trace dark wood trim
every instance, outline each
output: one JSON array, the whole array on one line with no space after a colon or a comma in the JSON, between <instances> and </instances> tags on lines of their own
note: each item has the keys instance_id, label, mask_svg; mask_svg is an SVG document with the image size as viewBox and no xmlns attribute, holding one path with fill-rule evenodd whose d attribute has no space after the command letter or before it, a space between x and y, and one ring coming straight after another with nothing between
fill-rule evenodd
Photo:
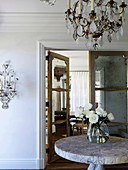
<instances>
[{"instance_id":1,"label":"dark wood trim","mask_svg":"<svg viewBox=\"0 0 128 170\"><path fill-rule=\"evenodd\" d=\"M66 110L67 112L66 117L67 123L66 121L67 131L67 136L71 135L70 134L70 130L69 121L69 89L70 91L69 86L69 57L67 61L65 61L66 65L66 90L67 88L66 96L67 100L65 101L67 102L66 105Z\"/></svg>"},{"instance_id":2,"label":"dark wood trim","mask_svg":"<svg viewBox=\"0 0 128 170\"><path fill-rule=\"evenodd\" d=\"M56 58L60 60L67 61L69 60L69 58L60 54L59 54L49 51L48 53L49 57Z\"/></svg>"},{"instance_id":3,"label":"dark wood trim","mask_svg":"<svg viewBox=\"0 0 128 170\"><path fill-rule=\"evenodd\" d=\"M52 91L62 92L66 91L67 93L69 90L69 89L57 88L52 88Z\"/></svg>"},{"instance_id":4,"label":"dark wood trim","mask_svg":"<svg viewBox=\"0 0 128 170\"><path fill-rule=\"evenodd\" d=\"M95 90L109 91L127 91L128 89L127 87L104 87L102 88L95 88Z\"/></svg>"},{"instance_id":5,"label":"dark wood trim","mask_svg":"<svg viewBox=\"0 0 128 170\"><path fill-rule=\"evenodd\" d=\"M92 103L93 107L92 109L95 109L95 87L94 89L95 85L95 59L94 52L93 54L90 50L89 53L89 102Z\"/></svg>"},{"instance_id":6,"label":"dark wood trim","mask_svg":"<svg viewBox=\"0 0 128 170\"><path fill-rule=\"evenodd\" d=\"M58 120L54 122L52 122L52 125L59 124L61 124L67 121L68 120Z\"/></svg>"},{"instance_id":7,"label":"dark wood trim","mask_svg":"<svg viewBox=\"0 0 128 170\"><path fill-rule=\"evenodd\" d=\"M48 158L48 162L51 162L52 154L53 154L52 141L52 134L51 136L52 132L52 113L51 115L52 111L52 83L51 85L52 79L52 59L54 58L50 57L49 56L48 65L48 100L49 104L48 111L48 145L49 151ZM50 51L48 51L48 55L50 55Z\"/></svg>"}]
</instances>

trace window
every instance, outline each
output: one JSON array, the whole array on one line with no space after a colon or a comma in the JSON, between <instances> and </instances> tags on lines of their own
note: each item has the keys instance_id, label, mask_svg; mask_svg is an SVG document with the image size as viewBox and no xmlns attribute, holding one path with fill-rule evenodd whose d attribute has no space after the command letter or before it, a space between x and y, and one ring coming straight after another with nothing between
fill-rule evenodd
<instances>
[{"instance_id":1,"label":"window","mask_svg":"<svg viewBox=\"0 0 128 170\"><path fill-rule=\"evenodd\" d=\"M70 83L71 85L70 100L70 112L75 112L76 108L81 106L84 107L88 102L89 104L89 72L87 71L80 71L78 72L70 72L71 79Z\"/></svg>"}]
</instances>

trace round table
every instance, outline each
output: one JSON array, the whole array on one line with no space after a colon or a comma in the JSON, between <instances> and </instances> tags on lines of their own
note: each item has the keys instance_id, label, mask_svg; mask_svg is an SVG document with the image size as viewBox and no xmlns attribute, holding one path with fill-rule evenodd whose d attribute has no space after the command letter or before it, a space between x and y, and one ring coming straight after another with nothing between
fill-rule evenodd
<instances>
[{"instance_id":1,"label":"round table","mask_svg":"<svg viewBox=\"0 0 128 170\"><path fill-rule=\"evenodd\" d=\"M103 144L98 143L91 143L87 140L87 136L86 135L82 135L80 136L76 136L64 138L57 141L56 140L55 147L55 152L60 156L66 159L77 162L81 163L85 163L90 164L88 168L88 170L102 170L104 169L102 165L110 164L117 164L128 163L128 139L126 139L118 137L110 137L109 141Z\"/></svg>"}]
</instances>

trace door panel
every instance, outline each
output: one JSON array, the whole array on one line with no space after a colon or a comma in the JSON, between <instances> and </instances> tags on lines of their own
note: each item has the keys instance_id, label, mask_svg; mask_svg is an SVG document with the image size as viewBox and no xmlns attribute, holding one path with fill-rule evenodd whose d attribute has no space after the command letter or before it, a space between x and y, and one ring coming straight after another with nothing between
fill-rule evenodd
<instances>
[{"instance_id":1,"label":"door panel","mask_svg":"<svg viewBox=\"0 0 128 170\"><path fill-rule=\"evenodd\" d=\"M49 104L48 111L48 141L49 155L48 159L49 163L52 162L57 159L57 157L54 150L54 144L56 141L56 140L69 136L69 90L69 58L49 51L48 54L48 100Z\"/></svg>"}]
</instances>

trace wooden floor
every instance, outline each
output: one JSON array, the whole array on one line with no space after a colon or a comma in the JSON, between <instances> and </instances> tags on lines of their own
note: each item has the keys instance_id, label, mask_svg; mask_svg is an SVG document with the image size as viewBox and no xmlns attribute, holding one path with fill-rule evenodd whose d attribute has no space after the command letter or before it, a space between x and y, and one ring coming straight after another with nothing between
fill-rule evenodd
<instances>
[{"instance_id":1,"label":"wooden floor","mask_svg":"<svg viewBox=\"0 0 128 170\"><path fill-rule=\"evenodd\" d=\"M54 170L52 169L57 170L66 170L64 169L71 170L86 170L88 166L87 164L76 163L71 161L66 160L61 158L58 159L58 160L53 163L49 164L47 162L46 170ZM120 165L108 165L103 167L107 170L115 170L113 169L120 170L128 170L128 164L124 164Z\"/></svg>"}]
</instances>

